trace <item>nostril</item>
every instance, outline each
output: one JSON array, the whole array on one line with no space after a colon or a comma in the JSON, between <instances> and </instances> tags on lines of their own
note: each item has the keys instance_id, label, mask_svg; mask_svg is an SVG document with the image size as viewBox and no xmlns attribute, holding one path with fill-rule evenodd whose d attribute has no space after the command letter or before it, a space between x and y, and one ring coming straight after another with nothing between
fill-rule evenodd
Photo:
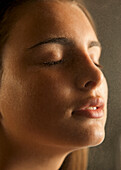
<instances>
[{"instance_id":1,"label":"nostril","mask_svg":"<svg viewBox=\"0 0 121 170\"><path fill-rule=\"evenodd\" d=\"M90 81L85 84L85 88L91 88L95 86L96 86L96 82Z\"/></svg>"}]
</instances>

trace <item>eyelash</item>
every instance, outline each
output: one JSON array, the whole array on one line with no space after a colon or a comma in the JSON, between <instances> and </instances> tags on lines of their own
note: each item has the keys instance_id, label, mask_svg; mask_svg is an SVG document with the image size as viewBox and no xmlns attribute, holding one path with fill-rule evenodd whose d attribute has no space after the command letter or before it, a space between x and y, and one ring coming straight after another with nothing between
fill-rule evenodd
<instances>
[{"instance_id":1,"label":"eyelash","mask_svg":"<svg viewBox=\"0 0 121 170\"><path fill-rule=\"evenodd\" d=\"M99 64L95 63L94 63L96 66L102 70L103 68L103 66Z\"/></svg>"},{"instance_id":2,"label":"eyelash","mask_svg":"<svg viewBox=\"0 0 121 170\"><path fill-rule=\"evenodd\" d=\"M46 62L43 63L43 65L48 66L54 66L52 65L60 64L64 62L64 60L60 60L58 61ZM103 69L103 66L99 64L95 63L94 63L98 68Z\"/></svg>"},{"instance_id":3,"label":"eyelash","mask_svg":"<svg viewBox=\"0 0 121 170\"><path fill-rule=\"evenodd\" d=\"M58 61L46 62L43 63L43 65L47 66L45 65L49 66L52 66L58 64L63 63L64 60L60 60Z\"/></svg>"}]
</instances>

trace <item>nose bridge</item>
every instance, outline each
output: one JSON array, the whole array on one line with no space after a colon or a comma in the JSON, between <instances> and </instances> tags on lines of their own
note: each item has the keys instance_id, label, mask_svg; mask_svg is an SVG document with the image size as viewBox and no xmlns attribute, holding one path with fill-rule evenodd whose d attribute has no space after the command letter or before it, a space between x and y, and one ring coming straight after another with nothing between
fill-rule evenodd
<instances>
[{"instance_id":1,"label":"nose bridge","mask_svg":"<svg viewBox=\"0 0 121 170\"><path fill-rule=\"evenodd\" d=\"M85 56L80 60L82 61L78 63L77 69L78 75L77 74L78 78L77 77L78 86L79 88L88 89L95 88L99 86L102 82L104 77L102 71L98 67L92 60L92 59L87 55Z\"/></svg>"}]
</instances>

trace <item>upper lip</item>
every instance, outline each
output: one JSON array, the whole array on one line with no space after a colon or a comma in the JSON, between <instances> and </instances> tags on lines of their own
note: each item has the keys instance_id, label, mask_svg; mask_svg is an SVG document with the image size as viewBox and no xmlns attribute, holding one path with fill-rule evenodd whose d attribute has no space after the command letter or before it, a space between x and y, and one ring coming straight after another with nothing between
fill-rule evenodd
<instances>
[{"instance_id":1,"label":"upper lip","mask_svg":"<svg viewBox=\"0 0 121 170\"><path fill-rule=\"evenodd\" d=\"M89 107L93 107L102 108L103 110L104 106L104 99L101 97L93 97L83 100L82 104L75 110L74 111L84 110L88 108Z\"/></svg>"}]
</instances>

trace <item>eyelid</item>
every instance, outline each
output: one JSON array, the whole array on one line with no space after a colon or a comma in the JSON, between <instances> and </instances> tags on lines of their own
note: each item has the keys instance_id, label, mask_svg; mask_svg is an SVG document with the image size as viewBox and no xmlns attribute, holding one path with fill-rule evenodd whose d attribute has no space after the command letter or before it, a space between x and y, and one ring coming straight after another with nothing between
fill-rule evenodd
<instances>
[{"instance_id":1,"label":"eyelid","mask_svg":"<svg viewBox=\"0 0 121 170\"><path fill-rule=\"evenodd\" d=\"M42 65L49 66L53 66L54 65L63 63L63 62L66 60L62 59L57 61L43 62Z\"/></svg>"},{"instance_id":2,"label":"eyelid","mask_svg":"<svg viewBox=\"0 0 121 170\"><path fill-rule=\"evenodd\" d=\"M103 70L104 66L103 68L103 65L95 63L96 66L102 70Z\"/></svg>"},{"instance_id":3,"label":"eyelid","mask_svg":"<svg viewBox=\"0 0 121 170\"><path fill-rule=\"evenodd\" d=\"M100 57L102 51L101 48L97 47L98 46L94 46L88 49L89 54L92 54L93 55L97 53Z\"/></svg>"},{"instance_id":4,"label":"eyelid","mask_svg":"<svg viewBox=\"0 0 121 170\"><path fill-rule=\"evenodd\" d=\"M95 65L101 69L103 69L103 66L99 64L100 57L101 55L101 51L99 54L95 52L89 54L91 59Z\"/></svg>"}]
</instances>

